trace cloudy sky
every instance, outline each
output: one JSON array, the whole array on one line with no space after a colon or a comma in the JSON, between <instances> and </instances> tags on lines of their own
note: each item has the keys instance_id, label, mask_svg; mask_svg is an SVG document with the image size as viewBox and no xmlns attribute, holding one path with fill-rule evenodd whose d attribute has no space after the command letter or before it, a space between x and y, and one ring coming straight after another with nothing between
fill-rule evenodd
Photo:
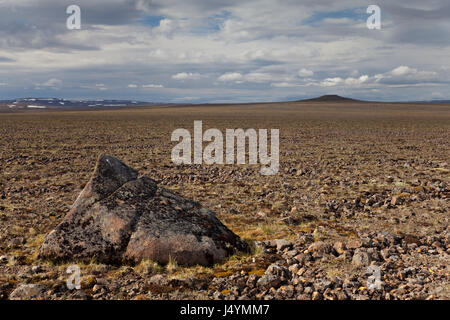
<instances>
[{"instance_id":1,"label":"cloudy sky","mask_svg":"<svg viewBox=\"0 0 450 320\"><path fill-rule=\"evenodd\" d=\"M450 99L450 2L446 0L359 1L353 0L150 0L0 0L0 99L23 97L58 97L76 99L110 98L179 103L277 101L312 97L324 94L337 94L364 99L397 101L404 100ZM366 23L368 16L367 9L373 3L381 8L382 30L368 30ZM73 4L81 7L81 30L68 30L66 8Z\"/></svg>"}]
</instances>

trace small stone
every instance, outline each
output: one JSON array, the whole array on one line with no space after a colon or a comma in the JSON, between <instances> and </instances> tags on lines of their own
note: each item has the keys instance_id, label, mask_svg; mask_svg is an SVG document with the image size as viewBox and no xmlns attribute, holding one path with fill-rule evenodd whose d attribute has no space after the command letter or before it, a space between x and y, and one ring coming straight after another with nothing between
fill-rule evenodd
<instances>
[{"instance_id":1,"label":"small stone","mask_svg":"<svg viewBox=\"0 0 450 320\"><path fill-rule=\"evenodd\" d=\"M293 218L289 216L287 217L282 218L281 217L280 222L284 223L288 225L292 225L296 224L296 220Z\"/></svg>"},{"instance_id":2,"label":"small stone","mask_svg":"<svg viewBox=\"0 0 450 320\"><path fill-rule=\"evenodd\" d=\"M318 300L322 299L322 295L318 292L317 291L313 292L312 296L312 300Z\"/></svg>"},{"instance_id":3,"label":"small stone","mask_svg":"<svg viewBox=\"0 0 450 320\"><path fill-rule=\"evenodd\" d=\"M329 300L335 300L336 298L336 297L333 293L331 289L329 289L329 288L325 290L323 294L324 299Z\"/></svg>"},{"instance_id":4,"label":"small stone","mask_svg":"<svg viewBox=\"0 0 450 320\"><path fill-rule=\"evenodd\" d=\"M8 245L9 248L17 248L21 246L23 243L24 245L24 238L20 237L19 238L15 238L11 239Z\"/></svg>"},{"instance_id":5,"label":"small stone","mask_svg":"<svg viewBox=\"0 0 450 320\"><path fill-rule=\"evenodd\" d=\"M33 266L31 270L32 270L32 272L36 274L41 272L42 270L43 269L39 266Z\"/></svg>"},{"instance_id":6,"label":"small stone","mask_svg":"<svg viewBox=\"0 0 450 320\"><path fill-rule=\"evenodd\" d=\"M84 291L82 290L79 290L75 291L71 297L72 299L77 300L87 300L88 298L88 297Z\"/></svg>"},{"instance_id":7,"label":"small stone","mask_svg":"<svg viewBox=\"0 0 450 320\"><path fill-rule=\"evenodd\" d=\"M391 205L396 206L402 204L404 200L402 200L404 199L398 196L393 196L391 199Z\"/></svg>"},{"instance_id":8,"label":"small stone","mask_svg":"<svg viewBox=\"0 0 450 320\"><path fill-rule=\"evenodd\" d=\"M284 251L284 250L292 247L292 243L290 241L283 239L276 239L274 241L276 245L277 251Z\"/></svg>"},{"instance_id":9,"label":"small stone","mask_svg":"<svg viewBox=\"0 0 450 320\"><path fill-rule=\"evenodd\" d=\"M304 289L302 284L300 283L299 283L295 285L295 289L297 292L298 293L303 293Z\"/></svg>"},{"instance_id":10,"label":"small stone","mask_svg":"<svg viewBox=\"0 0 450 320\"><path fill-rule=\"evenodd\" d=\"M262 211L258 211L257 214L259 216L263 218L266 218L267 216L266 212Z\"/></svg>"},{"instance_id":11,"label":"small stone","mask_svg":"<svg viewBox=\"0 0 450 320\"><path fill-rule=\"evenodd\" d=\"M294 295L295 289L293 285L286 285L288 286L283 286L280 288L281 290L287 298L292 298Z\"/></svg>"},{"instance_id":12,"label":"small stone","mask_svg":"<svg viewBox=\"0 0 450 320\"><path fill-rule=\"evenodd\" d=\"M103 287L97 284L92 288L92 292L95 293L101 292L100 291L102 288Z\"/></svg>"},{"instance_id":13,"label":"small stone","mask_svg":"<svg viewBox=\"0 0 450 320\"><path fill-rule=\"evenodd\" d=\"M421 244L420 241L419 237L418 237L414 235L406 235L403 240L404 243L409 244L413 244L413 243L417 245L419 245Z\"/></svg>"},{"instance_id":14,"label":"small stone","mask_svg":"<svg viewBox=\"0 0 450 320\"><path fill-rule=\"evenodd\" d=\"M314 290L313 289L311 286L308 286L304 288L303 292L306 294L312 294Z\"/></svg>"},{"instance_id":15,"label":"small stone","mask_svg":"<svg viewBox=\"0 0 450 320\"><path fill-rule=\"evenodd\" d=\"M331 250L331 245L322 241L319 241L312 244L308 247L308 251L310 252L325 253L329 253Z\"/></svg>"},{"instance_id":16,"label":"small stone","mask_svg":"<svg viewBox=\"0 0 450 320\"><path fill-rule=\"evenodd\" d=\"M369 261L369 258L367 253L358 249L357 249L354 254L352 260L352 264L354 264L356 266L363 266L368 265Z\"/></svg>"},{"instance_id":17,"label":"small stone","mask_svg":"<svg viewBox=\"0 0 450 320\"><path fill-rule=\"evenodd\" d=\"M255 274L251 274L248 278L246 283L247 287L252 288L254 288L255 287L257 282L260 277L259 275Z\"/></svg>"},{"instance_id":18,"label":"small stone","mask_svg":"<svg viewBox=\"0 0 450 320\"><path fill-rule=\"evenodd\" d=\"M438 241L436 241L432 243L432 245L434 248L438 248L442 247L442 244Z\"/></svg>"},{"instance_id":19,"label":"small stone","mask_svg":"<svg viewBox=\"0 0 450 320\"><path fill-rule=\"evenodd\" d=\"M330 288L331 288L332 285L331 281L322 279L314 283L314 287L316 290L317 291L322 292Z\"/></svg>"},{"instance_id":20,"label":"small stone","mask_svg":"<svg viewBox=\"0 0 450 320\"><path fill-rule=\"evenodd\" d=\"M272 264L266 269L265 274L266 275L276 275L280 277L286 277L289 272L287 268L284 267L277 264Z\"/></svg>"},{"instance_id":21,"label":"small stone","mask_svg":"<svg viewBox=\"0 0 450 320\"><path fill-rule=\"evenodd\" d=\"M84 289L89 289L93 287L97 282L95 277L92 275L88 275L84 277L83 277L81 281L81 287Z\"/></svg>"},{"instance_id":22,"label":"small stone","mask_svg":"<svg viewBox=\"0 0 450 320\"><path fill-rule=\"evenodd\" d=\"M296 257L294 256L298 255L298 251L294 249L295 250L290 250L287 252L286 252L285 256L291 258Z\"/></svg>"},{"instance_id":23,"label":"small stone","mask_svg":"<svg viewBox=\"0 0 450 320\"><path fill-rule=\"evenodd\" d=\"M254 241L253 244L255 248L258 248L264 250L266 248L266 244L262 241Z\"/></svg>"},{"instance_id":24,"label":"small stone","mask_svg":"<svg viewBox=\"0 0 450 320\"><path fill-rule=\"evenodd\" d=\"M289 268L289 270L292 274L296 274L299 270L300 268L299 264L296 264L289 266L288 270Z\"/></svg>"},{"instance_id":25,"label":"small stone","mask_svg":"<svg viewBox=\"0 0 450 320\"><path fill-rule=\"evenodd\" d=\"M390 257L390 253L388 248L381 250L380 253L383 259L386 260Z\"/></svg>"},{"instance_id":26,"label":"small stone","mask_svg":"<svg viewBox=\"0 0 450 320\"><path fill-rule=\"evenodd\" d=\"M325 234L325 228L321 226L317 226L313 232L313 235L314 239L318 240L323 238Z\"/></svg>"},{"instance_id":27,"label":"small stone","mask_svg":"<svg viewBox=\"0 0 450 320\"><path fill-rule=\"evenodd\" d=\"M361 247L362 245L362 241L359 239L351 239L347 242L346 247L349 249L356 249Z\"/></svg>"},{"instance_id":28,"label":"small stone","mask_svg":"<svg viewBox=\"0 0 450 320\"><path fill-rule=\"evenodd\" d=\"M267 288L274 287L276 288L277 287L280 285L281 281L280 277L272 274L266 274L257 281L257 285L261 287Z\"/></svg>"},{"instance_id":29,"label":"small stone","mask_svg":"<svg viewBox=\"0 0 450 320\"><path fill-rule=\"evenodd\" d=\"M302 276L306 271L306 269L304 268L300 268L296 274L299 276Z\"/></svg>"},{"instance_id":30,"label":"small stone","mask_svg":"<svg viewBox=\"0 0 450 320\"><path fill-rule=\"evenodd\" d=\"M158 274L159 275L152 276L149 281L150 286L151 285L166 286L168 284L168 280L162 275Z\"/></svg>"},{"instance_id":31,"label":"small stone","mask_svg":"<svg viewBox=\"0 0 450 320\"><path fill-rule=\"evenodd\" d=\"M342 242L336 242L333 247L337 254L338 253L340 255L344 253L346 249L346 247L344 243Z\"/></svg>"},{"instance_id":32,"label":"small stone","mask_svg":"<svg viewBox=\"0 0 450 320\"><path fill-rule=\"evenodd\" d=\"M348 298L348 296L345 291L339 290L341 291L338 291L336 295L338 300L347 300Z\"/></svg>"},{"instance_id":33,"label":"small stone","mask_svg":"<svg viewBox=\"0 0 450 320\"><path fill-rule=\"evenodd\" d=\"M224 297L222 293L217 291L215 293L214 291L213 299L216 300L222 300Z\"/></svg>"}]
</instances>

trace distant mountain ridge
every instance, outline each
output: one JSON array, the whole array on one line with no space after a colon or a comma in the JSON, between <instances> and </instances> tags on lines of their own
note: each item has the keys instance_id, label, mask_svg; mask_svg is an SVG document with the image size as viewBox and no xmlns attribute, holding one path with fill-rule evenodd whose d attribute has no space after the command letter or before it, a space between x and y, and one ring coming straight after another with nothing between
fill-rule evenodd
<instances>
[{"instance_id":1,"label":"distant mountain ridge","mask_svg":"<svg viewBox=\"0 0 450 320\"><path fill-rule=\"evenodd\" d=\"M0 101L0 104L5 104L10 109L45 109L74 108L78 107L85 108L97 108L108 107L112 108L117 107L126 107L142 105L150 105L155 104L150 102L137 101L133 100L114 100L108 99L86 100L69 100L58 98L17 98L19 99L8 100L4 100Z\"/></svg>"},{"instance_id":2,"label":"distant mountain ridge","mask_svg":"<svg viewBox=\"0 0 450 320\"><path fill-rule=\"evenodd\" d=\"M179 103L152 102L132 100L99 99L93 100L80 100L57 98L33 98L21 98L9 100L0 100L0 112L9 112L46 109L53 110L74 110L78 109L83 110L110 109L145 106L161 106L182 105ZM399 101L393 102L383 101L367 101L344 97L334 94L328 94L316 98L297 100L294 98L288 99L284 102L291 102L328 103L367 103L371 102L376 103L406 103L429 104L450 104L450 100L407 101ZM200 105L209 105L207 104L197 104ZM236 105L240 103L233 103ZM283 103L283 101L278 102Z\"/></svg>"},{"instance_id":3,"label":"distant mountain ridge","mask_svg":"<svg viewBox=\"0 0 450 320\"><path fill-rule=\"evenodd\" d=\"M324 95L319 97L310 99L300 100L298 101L313 102L363 102L363 101L350 98L343 97L338 95Z\"/></svg>"},{"instance_id":4,"label":"distant mountain ridge","mask_svg":"<svg viewBox=\"0 0 450 320\"><path fill-rule=\"evenodd\" d=\"M427 101L413 101L413 103L417 103L432 104L450 104L450 100L429 100Z\"/></svg>"}]
</instances>

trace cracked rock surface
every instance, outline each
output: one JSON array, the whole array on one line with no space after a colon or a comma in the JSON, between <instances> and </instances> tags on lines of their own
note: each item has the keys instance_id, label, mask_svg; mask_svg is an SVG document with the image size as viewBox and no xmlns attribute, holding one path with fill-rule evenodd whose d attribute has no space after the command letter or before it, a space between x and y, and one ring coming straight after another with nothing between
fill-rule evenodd
<instances>
[{"instance_id":1,"label":"cracked rock surface","mask_svg":"<svg viewBox=\"0 0 450 320\"><path fill-rule=\"evenodd\" d=\"M60 261L90 261L94 259L103 262L113 263L125 261L137 263L144 259L148 259L164 264L171 259L182 265L209 265L219 262L236 251L244 251L248 249L247 244L220 222L210 210L201 207L197 202L185 199L157 185L155 181L146 177L138 177L138 172L111 156L101 155L98 160L93 175L61 224L47 235L39 253L39 258Z\"/></svg>"}]
</instances>

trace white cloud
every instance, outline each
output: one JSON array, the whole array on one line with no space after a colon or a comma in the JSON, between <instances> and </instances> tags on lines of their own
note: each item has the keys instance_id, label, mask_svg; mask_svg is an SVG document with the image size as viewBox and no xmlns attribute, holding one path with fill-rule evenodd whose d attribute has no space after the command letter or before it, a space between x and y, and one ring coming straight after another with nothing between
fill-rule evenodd
<instances>
[{"instance_id":1,"label":"white cloud","mask_svg":"<svg viewBox=\"0 0 450 320\"><path fill-rule=\"evenodd\" d=\"M247 82L262 83L266 82L270 82L274 80L273 75L272 75L268 73L254 72L246 75L245 74L245 79Z\"/></svg>"},{"instance_id":2,"label":"white cloud","mask_svg":"<svg viewBox=\"0 0 450 320\"><path fill-rule=\"evenodd\" d=\"M160 84L149 84L145 85L142 85L142 88L164 88L164 86Z\"/></svg>"},{"instance_id":3,"label":"white cloud","mask_svg":"<svg viewBox=\"0 0 450 320\"><path fill-rule=\"evenodd\" d=\"M128 88L136 88L139 87L135 84L130 84L129 83Z\"/></svg>"},{"instance_id":4,"label":"white cloud","mask_svg":"<svg viewBox=\"0 0 450 320\"><path fill-rule=\"evenodd\" d=\"M369 80L369 76L368 75L364 75L358 78L354 78L350 77L346 79L344 81L346 85L353 86L357 86L362 84L368 81Z\"/></svg>"},{"instance_id":5,"label":"white cloud","mask_svg":"<svg viewBox=\"0 0 450 320\"><path fill-rule=\"evenodd\" d=\"M229 72L231 73L226 73L222 75L218 78L218 81L224 82L237 81L242 79L243 77L241 73L233 72Z\"/></svg>"},{"instance_id":6,"label":"white cloud","mask_svg":"<svg viewBox=\"0 0 450 320\"><path fill-rule=\"evenodd\" d=\"M58 88L62 86L63 82L62 80L54 78L52 78L47 81L38 85L46 87Z\"/></svg>"},{"instance_id":7,"label":"white cloud","mask_svg":"<svg viewBox=\"0 0 450 320\"><path fill-rule=\"evenodd\" d=\"M417 70L415 69L410 68L407 66L400 66L390 71L390 75L391 74L395 76L401 76L413 73L417 73Z\"/></svg>"},{"instance_id":8,"label":"white cloud","mask_svg":"<svg viewBox=\"0 0 450 320\"><path fill-rule=\"evenodd\" d=\"M321 82L321 85L325 87L330 87L335 86L340 84L344 81L343 79L339 77L334 77L336 78L327 78Z\"/></svg>"},{"instance_id":9,"label":"white cloud","mask_svg":"<svg viewBox=\"0 0 450 320\"><path fill-rule=\"evenodd\" d=\"M301 77L310 77L314 75L314 72L311 70L307 70L309 69L301 68L303 69L299 70L298 75Z\"/></svg>"},{"instance_id":10,"label":"white cloud","mask_svg":"<svg viewBox=\"0 0 450 320\"><path fill-rule=\"evenodd\" d=\"M105 91L109 89L104 85L106 84L100 83L96 84L95 84L94 88L101 91Z\"/></svg>"},{"instance_id":11,"label":"white cloud","mask_svg":"<svg viewBox=\"0 0 450 320\"><path fill-rule=\"evenodd\" d=\"M176 98L173 100L180 101L193 101L201 99L199 98L201 97L185 96L187 97Z\"/></svg>"},{"instance_id":12,"label":"white cloud","mask_svg":"<svg viewBox=\"0 0 450 320\"><path fill-rule=\"evenodd\" d=\"M191 73L181 72L183 73L179 73L172 76L173 79L178 80L198 80L205 76L200 75L202 74L196 73Z\"/></svg>"},{"instance_id":13,"label":"white cloud","mask_svg":"<svg viewBox=\"0 0 450 320\"><path fill-rule=\"evenodd\" d=\"M93 85L92 84L88 85L84 85L80 86L80 88L92 90L108 91L108 87L104 84L102 83L98 83Z\"/></svg>"},{"instance_id":14,"label":"white cloud","mask_svg":"<svg viewBox=\"0 0 450 320\"><path fill-rule=\"evenodd\" d=\"M349 77L344 79L340 77L331 78L327 78L322 81L319 85L325 87L331 87L341 85L352 87L359 86L369 81L370 77L368 75L364 75L358 78Z\"/></svg>"},{"instance_id":15,"label":"white cloud","mask_svg":"<svg viewBox=\"0 0 450 320\"><path fill-rule=\"evenodd\" d=\"M160 31L164 33L169 33L173 31L175 27L173 21L169 19L163 19L160 21L159 30Z\"/></svg>"},{"instance_id":16,"label":"white cloud","mask_svg":"<svg viewBox=\"0 0 450 320\"><path fill-rule=\"evenodd\" d=\"M425 86L433 84L435 82L439 82L438 73L431 71L422 71L406 66L400 66L384 73L373 75L375 76L363 75L357 78L353 77L343 78L341 77L327 78L318 83L314 84L324 87L330 87L339 86L352 87L356 88L365 86L368 88L372 87L376 85L378 86L383 84L397 87Z\"/></svg>"},{"instance_id":17,"label":"white cloud","mask_svg":"<svg viewBox=\"0 0 450 320\"><path fill-rule=\"evenodd\" d=\"M222 75L217 79L221 82L250 83L254 83L261 84L275 82L273 81L280 82L284 82L292 80L296 77L286 74L277 70L270 70L270 68L261 68L260 70L252 72L246 74L242 74L237 72L232 72L226 73Z\"/></svg>"},{"instance_id":18,"label":"white cloud","mask_svg":"<svg viewBox=\"0 0 450 320\"><path fill-rule=\"evenodd\" d=\"M161 36L166 37L171 39L178 30L183 28L186 27L186 21L180 20L176 20L165 18L160 21L160 22L159 26L152 29L152 34L155 36Z\"/></svg>"},{"instance_id":19,"label":"white cloud","mask_svg":"<svg viewBox=\"0 0 450 320\"><path fill-rule=\"evenodd\" d=\"M438 81L438 73L434 71L423 71L403 65L396 68L386 73L374 75L377 82L381 82L392 83L396 82L400 85L402 82L415 83L434 81Z\"/></svg>"},{"instance_id":20,"label":"white cloud","mask_svg":"<svg viewBox=\"0 0 450 320\"><path fill-rule=\"evenodd\" d=\"M432 92L431 96L435 99L441 99L445 98L444 94L443 94L440 92Z\"/></svg>"},{"instance_id":21,"label":"white cloud","mask_svg":"<svg viewBox=\"0 0 450 320\"><path fill-rule=\"evenodd\" d=\"M301 86L301 85L293 83L283 82L279 82L281 83L272 83L271 85L272 87L283 88L288 88L297 87Z\"/></svg>"},{"instance_id":22,"label":"white cloud","mask_svg":"<svg viewBox=\"0 0 450 320\"><path fill-rule=\"evenodd\" d=\"M168 53L161 49L157 49L155 50L151 50L148 55L149 55L150 58L159 59L164 59L168 57Z\"/></svg>"}]
</instances>

